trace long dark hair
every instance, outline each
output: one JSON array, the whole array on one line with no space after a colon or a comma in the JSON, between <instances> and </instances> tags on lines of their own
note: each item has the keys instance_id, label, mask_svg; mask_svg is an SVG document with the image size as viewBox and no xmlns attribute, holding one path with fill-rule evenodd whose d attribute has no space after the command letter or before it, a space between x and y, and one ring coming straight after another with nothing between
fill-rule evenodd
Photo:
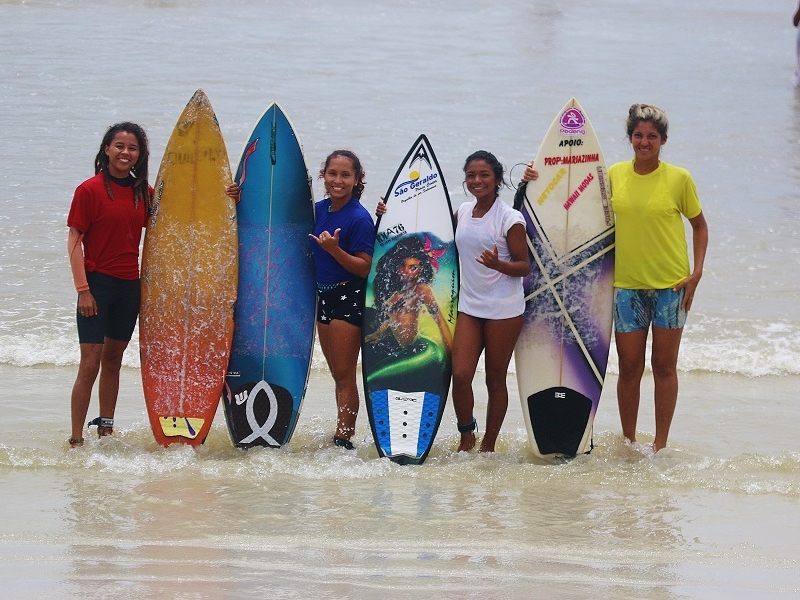
<instances>
[{"instance_id":1,"label":"long dark hair","mask_svg":"<svg viewBox=\"0 0 800 600\"><path fill-rule=\"evenodd\" d=\"M409 235L398 240L394 246L390 249L379 259L373 284L373 291L376 309L381 320L386 318L385 303L401 286L401 276L399 272L406 259L413 258L418 259L421 269L417 282L430 285L436 273L434 269L438 270L438 263L434 259L443 253L443 249L434 249L432 241L426 236L425 241L418 235Z\"/></svg>"},{"instance_id":2,"label":"long dark hair","mask_svg":"<svg viewBox=\"0 0 800 600\"><path fill-rule=\"evenodd\" d=\"M319 173L319 178L323 179L330 162L334 157L343 157L347 158L352 162L354 171L356 178L356 182L353 189L353 197L359 198L362 196L365 186L365 173L360 160L355 153L349 150L341 149L332 152L326 159Z\"/></svg>"},{"instance_id":3,"label":"long dark hair","mask_svg":"<svg viewBox=\"0 0 800 600\"><path fill-rule=\"evenodd\" d=\"M133 180L133 189L134 201L137 206L140 201L144 201L147 208L149 208L150 200L148 177L149 149L149 144L147 136L143 128L137 124L130 122L122 122L113 125L108 129L103 138L98 152L95 158L95 174L103 173L107 192L110 198L114 200L110 185L109 159L105 151L111 144L115 136L121 132L133 134L137 139L139 147L139 158L131 170L131 176Z\"/></svg>"}]
</instances>

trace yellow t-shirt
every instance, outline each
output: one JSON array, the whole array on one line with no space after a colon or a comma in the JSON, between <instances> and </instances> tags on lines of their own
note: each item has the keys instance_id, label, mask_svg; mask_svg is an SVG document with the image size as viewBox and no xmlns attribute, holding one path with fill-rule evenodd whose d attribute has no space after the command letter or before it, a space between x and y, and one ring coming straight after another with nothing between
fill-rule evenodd
<instances>
[{"instance_id":1,"label":"yellow t-shirt","mask_svg":"<svg viewBox=\"0 0 800 600\"><path fill-rule=\"evenodd\" d=\"M612 165L608 171L612 195L612 204L616 220L615 287L631 289L662 289L671 288L690 274L686 236L682 216L690 219L699 215L702 209L692 177L687 170L662 161L656 170L646 176L634 173L633 160Z\"/></svg>"}]
</instances>

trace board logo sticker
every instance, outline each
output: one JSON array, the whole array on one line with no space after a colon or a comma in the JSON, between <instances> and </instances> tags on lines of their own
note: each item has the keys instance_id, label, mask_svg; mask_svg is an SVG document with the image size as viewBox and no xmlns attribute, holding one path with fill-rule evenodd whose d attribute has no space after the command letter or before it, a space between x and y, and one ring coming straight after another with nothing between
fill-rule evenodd
<instances>
[{"instance_id":1,"label":"board logo sticker","mask_svg":"<svg viewBox=\"0 0 800 600\"><path fill-rule=\"evenodd\" d=\"M398 184L394 189L393 196L401 198L401 202L405 202L436 186L439 180L439 174L434 172L422 177L419 171L413 170L409 172L408 180ZM416 193L406 196L411 191Z\"/></svg>"},{"instance_id":2,"label":"board logo sticker","mask_svg":"<svg viewBox=\"0 0 800 600\"><path fill-rule=\"evenodd\" d=\"M609 198L606 183L607 174L605 168L602 166L597 166L598 181L600 189L601 197L606 225L610 227L614 225L614 218L611 211Z\"/></svg>"},{"instance_id":3,"label":"board logo sticker","mask_svg":"<svg viewBox=\"0 0 800 600\"><path fill-rule=\"evenodd\" d=\"M293 405L291 393L283 387L262 380L256 383L248 383L234 390L226 389L228 396L232 400L227 409L239 417L235 421L242 424L245 420L250 431L248 435L244 436L244 431L239 431L236 437L245 436L240 439L234 441L237 446L245 446L259 444L259 440L263 440L268 445L272 447L279 447L288 430L289 424L293 409Z\"/></svg>"},{"instance_id":4,"label":"board logo sticker","mask_svg":"<svg viewBox=\"0 0 800 600\"><path fill-rule=\"evenodd\" d=\"M405 226L401 223L398 224L380 231L376 232L376 241L382 246L406 234Z\"/></svg>"},{"instance_id":5,"label":"board logo sticker","mask_svg":"<svg viewBox=\"0 0 800 600\"><path fill-rule=\"evenodd\" d=\"M407 180L396 185L393 191L393 197L399 197L403 196L412 190L418 192L402 199L401 202L405 202L432 187L437 183L439 176L436 171L422 178L420 171L412 168L416 162L423 162L427 165L428 171L432 169L431 161L424 144L420 144L406 165L410 169Z\"/></svg>"},{"instance_id":6,"label":"board logo sticker","mask_svg":"<svg viewBox=\"0 0 800 600\"><path fill-rule=\"evenodd\" d=\"M188 439L192 439L196 438L203 426L205 419L180 416L161 416L159 421L162 431L166 437L184 437Z\"/></svg>"},{"instance_id":7,"label":"board logo sticker","mask_svg":"<svg viewBox=\"0 0 800 600\"><path fill-rule=\"evenodd\" d=\"M424 161L427 165L428 169L432 169L431 162L424 144L420 144L409 163L409 166L413 166L416 162L420 161Z\"/></svg>"},{"instance_id":8,"label":"board logo sticker","mask_svg":"<svg viewBox=\"0 0 800 600\"><path fill-rule=\"evenodd\" d=\"M250 156L256 151L258 142L260 138L256 138L246 149L242 160L241 171L241 175L239 180L237 183L240 189L243 187L246 179L246 175L247 163ZM236 199L237 205L241 197L241 195Z\"/></svg>"},{"instance_id":9,"label":"board logo sticker","mask_svg":"<svg viewBox=\"0 0 800 600\"><path fill-rule=\"evenodd\" d=\"M578 109L574 107L570 107L561 114L560 121L560 128L559 132L564 135L585 135L586 133L585 124L586 126L586 120L582 112Z\"/></svg>"},{"instance_id":10,"label":"board logo sticker","mask_svg":"<svg viewBox=\"0 0 800 600\"><path fill-rule=\"evenodd\" d=\"M565 210L569 210L572 206L588 187L595 179L594 174L590 172L582 181L575 190L573 190L569 197L563 206Z\"/></svg>"}]
</instances>

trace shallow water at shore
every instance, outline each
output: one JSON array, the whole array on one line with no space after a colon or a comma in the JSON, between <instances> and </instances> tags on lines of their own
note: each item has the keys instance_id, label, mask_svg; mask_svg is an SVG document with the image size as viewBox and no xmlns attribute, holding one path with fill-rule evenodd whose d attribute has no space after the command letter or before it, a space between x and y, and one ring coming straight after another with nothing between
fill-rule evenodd
<instances>
[{"instance_id":1,"label":"shallow water at shore","mask_svg":"<svg viewBox=\"0 0 800 600\"><path fill-rule=\"evenodd\" d=\"M496 454L456 453L455 421L449 407L429 460L420 467L403 467L377 457L364 414L360 418L354 453L331 446L334 414L330 376L314 371L296 434L287 448L244 451L233 448L220 413L203 448L156 446L142 404L138 369L125 369L114 438L88 439L82 450L66 450L62 409L74 369L0 367L0 376L15 389L28 389L28 402L0 425L0 496L6 517L0 538L0 577L14 598L104 593L144 599L161 592L176 598L238 597L247 592L261 595L369 598L389 592L407 598L524 598L533 590L554 598L751 598L800 592L794 519L800 494L800 453L793 442L792 402L779 402L800 384L797 377L737 381L726 375L686 375L671 447L653 457L647 445L652 425L643 413L641 445L628 445L620 439L613 395L602 399L591 453L571 460L547 461L535 458L528 448L518 398L513 398ZM765 388L779 393L759 410L748 400ZM485 392L477 385L477 415L485 414ZM752 432L769 430L772 436L759 440Z\"/></svg>"}]
</instances>

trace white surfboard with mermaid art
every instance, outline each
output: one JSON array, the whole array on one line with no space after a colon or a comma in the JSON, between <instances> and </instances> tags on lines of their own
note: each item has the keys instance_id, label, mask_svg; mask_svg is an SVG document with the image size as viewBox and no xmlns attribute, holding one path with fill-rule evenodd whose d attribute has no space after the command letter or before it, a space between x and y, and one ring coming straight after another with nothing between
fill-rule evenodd
<instances>
[{"instance_id":1,"label":"white surfboard with mermaid art","mask_svg":"<svg viewBox=\"0 0 800 600\"><path fill-rule=\"evenodd\" d=\"M430 451L443 414L450 386L452 339L456 321L459 281L452 209L442 173L427 138L422 134L412 146L390 184L385 196L387 212L378 219L374 254L366 290L362 347L362 367L367 410L378 453L400 464L422 464Z\"/></svg>"}]
</instances>

